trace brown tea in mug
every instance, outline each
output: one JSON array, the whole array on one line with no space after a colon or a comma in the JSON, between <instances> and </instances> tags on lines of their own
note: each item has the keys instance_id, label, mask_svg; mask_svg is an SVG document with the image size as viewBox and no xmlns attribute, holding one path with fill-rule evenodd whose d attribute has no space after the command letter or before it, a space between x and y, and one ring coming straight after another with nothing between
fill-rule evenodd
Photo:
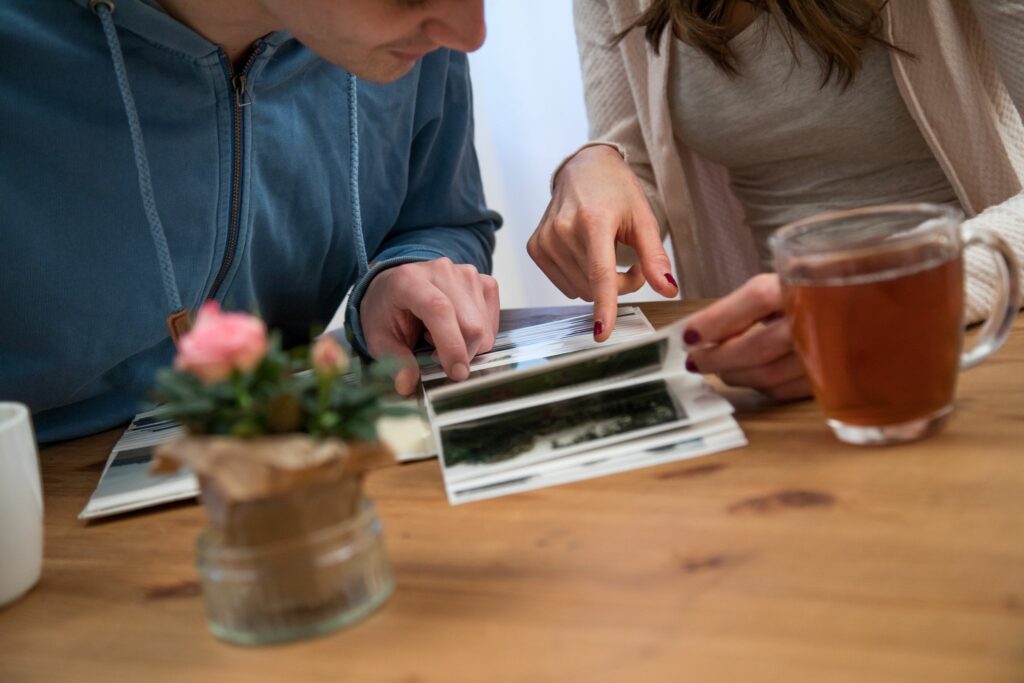
<instances>
[{"instance_id":1,"label":"brown tea in mug","mask_svg":"<svg viewBox=\"0 0 1024 683\"><path fill-rule=\"evenodd\" d=\"M935 245L925 245L895 253L865 255L802 267L783 278L785 305L798 351L802 357L815 394L826 416L850 425L890 425L926 417L952 404L963 338L964 277L961 254Z\"/></svg>"},{"instance_id":2,"label":"brown tea in mug","mask_svg":"<svg viewBox=\"0 0 1024 683\"><path fill-rule=\"evenodd\" d=\"M832 432L842 442L857 445L879 445L909 442L936 433L951 415L958 372L975 367L996 351L1009 335L1017 309L1024 304L1021 294L1021 269L1012 247L994 231L963 222L963 213L953 207L919 203L906 203L841 210L810 216L779 228L769 239L775 269L783 285L784 302L795 345ZM994 255L999 273L987 320L967 352L962 354L965 292L962 254L966 246L980 246Z\"/></svg>"}]
</instances>

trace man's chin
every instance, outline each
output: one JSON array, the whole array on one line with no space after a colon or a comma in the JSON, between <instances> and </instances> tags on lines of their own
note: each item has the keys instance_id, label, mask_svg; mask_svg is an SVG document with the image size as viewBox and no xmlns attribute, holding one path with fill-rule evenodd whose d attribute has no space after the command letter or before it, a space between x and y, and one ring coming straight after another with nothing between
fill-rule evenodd
<instances>
[{"instance_id":1,"label":"man's chin","mask_svg":"<svg viewBox=\"0 0 1024 683\"><path fill-rule=\"evenodd\" d=\"M362 80L380 84L387 84L399 80L410 73L416 66L418 59L404 59L390 56L351 67L344 64L338 64Z\"/></svg>"},{"instance_id":2,"label":"man's chin","mask_svg":"<svg viewBox=\"0 0 1024 683\"><path fill-rule=\"evenodd\" d=\"M409 74L424 55L423 53L407 53L385 48L379 48L359 54L347 53L332 54L330 50L318 50L314 47L307 46L323 58L353 74L362 80L382 84L387 84L398 80Z\"/></svg>"}]
</instances>

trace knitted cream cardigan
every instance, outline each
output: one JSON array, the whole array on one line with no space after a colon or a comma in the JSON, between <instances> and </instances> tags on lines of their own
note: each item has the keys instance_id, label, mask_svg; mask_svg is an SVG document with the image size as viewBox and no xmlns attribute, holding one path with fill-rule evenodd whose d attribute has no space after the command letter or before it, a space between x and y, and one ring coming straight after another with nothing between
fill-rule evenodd
<instances>
[{"instance_id":1,"label":"knitted cream cardigan","mask_svg":"<svg viewBox=\"0 0 1024 683\"><path fill-rule=\"evenodd\" d=\"M886 5L885 16L886 38L913 54L913 58L891 52L894 77L906 105L959 198L971 224L997 230L1022 258L1024 252L1024 126L1021 121L1024 99L1024 0L897 0ZM639 178L663 229L671 234L683 291L690 297L723 296L760 270L750 231L744 228L742 207L729 186L727 170L678 145L672 131L667 94L670 31L664 31L659 58L638 30L612 48L613 37L639 15L650 0L574 0L575 22L592 140L617 145ZM968 250L968 320L986 317L994 295L995 268L990 257L979 249Z\"/></svg>"}]
</instances>

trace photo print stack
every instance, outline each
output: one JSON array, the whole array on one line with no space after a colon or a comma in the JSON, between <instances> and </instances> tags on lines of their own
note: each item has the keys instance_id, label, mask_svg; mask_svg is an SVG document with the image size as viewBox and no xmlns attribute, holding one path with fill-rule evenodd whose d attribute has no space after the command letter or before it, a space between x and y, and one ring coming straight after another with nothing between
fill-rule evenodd
<instances>
[{"instance_id":1,"label":"photo print stack","mask_svg":"<svg viewBox=\"0 0 1024 683\"><path fill-rule=\"evenodd\" d=\"M685 459L746 445L746 439L732 415L732 406L699 377L685 370L686 355L681 342L682 322L655 333L638 309L623 309L618 322L631 318L622 337L612 346L582 346L574 353L536 355L536 343L503 351L504 363L474 365L470 378L462 383L447 382L442 377L424 383L426 404L450 503L459 504ZM588 315L584 321L549 323L548 332L557 337L560 324L592 323Z\"/></svg>"}]
</instances>

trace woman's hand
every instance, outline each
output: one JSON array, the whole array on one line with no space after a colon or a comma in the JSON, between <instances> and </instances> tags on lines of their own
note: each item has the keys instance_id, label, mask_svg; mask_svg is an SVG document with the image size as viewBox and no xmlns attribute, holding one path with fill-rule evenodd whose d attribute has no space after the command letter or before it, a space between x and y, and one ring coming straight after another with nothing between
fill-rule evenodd
<instances>
[{"instance_id":1,"label":"woman's hand","mask_svg":"<svg viewBox=\"0 0 1024 683\"><path fill-rule=\"evenodd\" d=\"M552 199L537 229L528 242L528 253L547 276L566 296L594 302L594 337L603 342L611 333L617 320L617 296L638 290L647 281L658 294L668 297L676 296L679 288L671 274L671 263L663 247L659 227L637 178L616 150L606 145L584 148L564 166L557 176ZM625 273L618 273L616 266L616 242L630 245L637 252L638 262Z\"/></svg>"},{"instance_id":2,"label":"woman's hand","mask_svg":"<svg viewBox=\"0 0 1024 683\"><path fill-rule=\"evenodd\" d=\"M475 266L454 264L448 257L434 260L410 263L385 270L373 278L360 305L360 316L369 354L374 357L389 355L405 363L395 376L396 392L409 396L415 388L420 374L411 350L423 333L435 347L438 358L449 378L459 381L469 378L469 363L475 355L489 351L493 347L499 324L499 292L497 282L493 277L479 273Z\"/></svg>"},{"instance_id":3,"label":"woman's hand","mask_svg":"<svg viewBox=\"0 0 1024 683\"><path fill-rule=\"evenodd\" d=\"M690 317L684 333L689 356L686 366L690 371L716 375L728 385L753 388L776 400L790 400L811 396L811 387L802 363L794 348L789 325L783 314L781 284L776 274L762 274L752 278L738 289Z\"/></svg>"}]
</instances>

